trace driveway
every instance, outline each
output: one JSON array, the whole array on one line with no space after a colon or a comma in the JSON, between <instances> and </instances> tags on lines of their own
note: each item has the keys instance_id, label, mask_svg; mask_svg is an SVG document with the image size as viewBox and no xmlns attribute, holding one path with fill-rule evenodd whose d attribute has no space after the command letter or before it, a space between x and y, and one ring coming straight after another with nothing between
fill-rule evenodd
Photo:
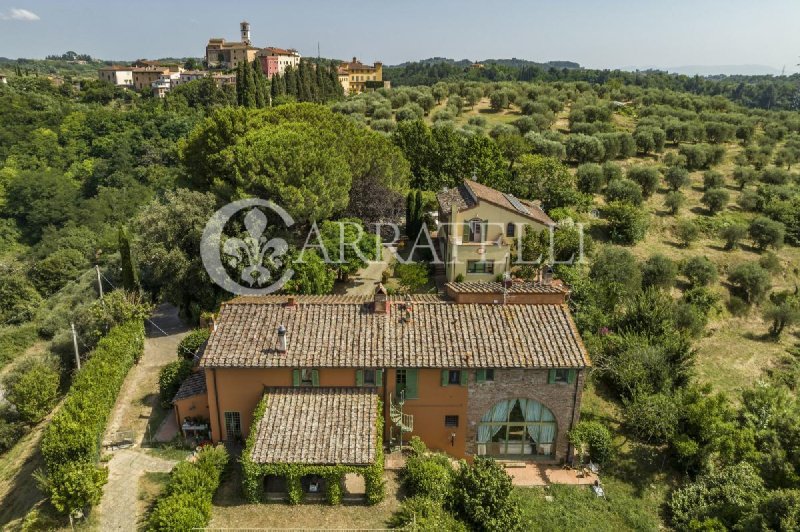
<instances>
[{"instance_id":1,"label":"driveway","mask_svg":"<svg viewBox=\"0 0 800 532\"><path fill-rule=\"evenodd\" d=\"M138 521L137 508L139 478L146 472L169 472L176 462L157 457L145 452L141 446L150 440L158 428L152 425L151 420L158 418L158 376L162 367L177 359L177 345L190 329L181 321L175 308L169 305L160 305L151 317L151 322L146 322L147 337L142 358L131 370L126 378L109 421L104 441L113 441L117 432L124 431L132 435L134 444L132 448L116 450L107 465L109 469L109 479L104 488L103 498L96 510L99 518L100 530L136 530ZM168 411L166 420L172 416Z\"/></svg>"}]
</instances>

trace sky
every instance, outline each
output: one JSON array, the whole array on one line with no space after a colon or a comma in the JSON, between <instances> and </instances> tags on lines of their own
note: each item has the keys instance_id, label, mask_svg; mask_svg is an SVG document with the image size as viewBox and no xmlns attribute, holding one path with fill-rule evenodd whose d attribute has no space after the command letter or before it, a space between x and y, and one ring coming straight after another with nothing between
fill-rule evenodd
<instances>
[{"instance_id":1,"label":"sky","mask_svg":"<svg viewBox=\"0 0 800 532\"><path fill-rule=\"evenodd\" d=\"M129 1L107 0L0 0L0 56L38 58L71 50L103 59L131 60L138 58L202 56L209 37L239 40L239 21L249 20L253 45L296 48L305 56L316 56L318 42L322 57L350 58L394 64L437 56L457 59L520 58L537 61L570 60L592 68L663 68L693 65L763 65L788 72L800 71L800 0L337 0L227 1L145 0Z\"/></svg>"}]
</instances>

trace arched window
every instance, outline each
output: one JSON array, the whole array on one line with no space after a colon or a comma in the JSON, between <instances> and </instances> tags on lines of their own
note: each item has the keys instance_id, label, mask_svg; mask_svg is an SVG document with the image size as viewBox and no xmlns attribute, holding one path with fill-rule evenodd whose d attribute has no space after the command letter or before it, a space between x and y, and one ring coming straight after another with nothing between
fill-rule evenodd
<instances>
[{"instance_id":1,"label":"arched window","mask_svg":"<svg viewBox=\"0 0 800 532\"><path fill-rule=\"evenodd\" d=\"M516 224L512 222L507 223L506 235L507 237L511 237L512 238L515 236Z\"/></svg>"},{"instance_id":2,"label":"arched window","mask_svg":"<svg viewBox=\"0 0 800 532\"><path fill-rule=\"evenodd\" d=\"M557 431L557 424L551 411L539 402L531 399L520 398L501 401L484 414L478 427L478 454L493 456L530 456L549 457L554 454Z\"/></svg>"}]
</instances>

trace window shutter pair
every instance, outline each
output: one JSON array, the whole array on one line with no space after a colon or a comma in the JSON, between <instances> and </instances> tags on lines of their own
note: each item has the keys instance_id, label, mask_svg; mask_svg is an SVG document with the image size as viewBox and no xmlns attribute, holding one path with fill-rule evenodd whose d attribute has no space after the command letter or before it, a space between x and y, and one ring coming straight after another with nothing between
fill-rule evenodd
<instances>
[{"instance_id":1,"label":"window shutter pair","mask_svg":"<svg viewBox=\"0 0 800 532\"><path fill-rule=\"evenodd\" d=\"M571 384L575 382L576 374L576 370L574 369L569 369L568 372L567 378L567 382Z\"/></svg>"},{"instance_id":2,"label":"window shutter pair","mask_svg":"<svg viewBox=\"0 0 800 532\"><path fill-rule=\"evenodd\" d=\"M312 371L312 386L317 387L319 386L319 371L315 369L313 370Z\"/></svg>"},{"instance_id":3,"label":"window shutter pair","mask_svg":"<svg viewBox=\"0 0 800 532\"><path fill-rule=\"evenodd\" d=\"M481 229L481 237L479 240L480 242L484 242L487 240L488 234L488 220L483 220L480 225Z\"/></svg>"},{"instance_id":4,"label":"window shutter pair","mask_svg":"<svg viewBox=\"0 0 800 532\"><path fill-rule=\"evenodd\" d=\"M449 376L450 370L444 369L441 373L441 386L449 386ZM467 371L461 370L459 373L459 384L463 386L467 384L468 380L468 376Z\"/></svg>"},{"instance_id":5,"label":"window shutter pair","mask_svg":"<svg viewBox=\"0 0 800 532\"><path fill-rule=\"evenodd\" d=\"M462 242L468 242L472 240L471 229L471 225L469 221L466 221L464 224Z\"/></svg>"},{"instance_id":6,"label":"window shutter pair","mask_svg":"<svg viewBox=\"0 0 800 532\"><path fill-rule=\"evenodd\" d=\"M476 372L476 382L478 383L482 383L486 381L486 369L478 369Z\"/></svg>"},{"instance_id":7,"label":"window shutter pair","mask_svg":"<svg viewBox=\"0 0 800 532\"><path fill-rule=\"evenodd\" d=\"M418 399L417 369L406 369L406 382L405 395L406 399Z\"/></svg>"},{"instance_id":8,"label":"window shutter pair","mask_svg":"<svg viewBox=\"0 0 800 532\"><path fill-rule=\"evenodd\" d=\"M446 370L446 369L441 371L441 386L448 386L449 384L449 370Z\"/></svg>"},{"instance_id":9,"label":"window shutter pair","mask_svg":"<svg viewBox=\"0 0 800 532\"><path fill-rule=\"evenodd\" d=\"M556 381L556 370L551 368L548 372L548 381L547 379L548 384L554 384Z\"/></svg>"},{"instance_id":10,"label":"window shutter pair","mask_svg":"<svg viewBox=\"0 0 800 532\"><path fill-rule=\"evenodd\" d=\"M357 370L356 373L356 386L360 387L364 385L363 374L363 370Z\"/></svg>"},{"instance_id":11,"label":"window shutter pair","mask_svg":"<svg viewBox=\"0 0 800 532\"><path fill-rule=\"evenodd\" d=\"M295 388L300 386L300 370L298 369L294 369L292 373L292 384Z\"/></svg>"},{"instance_id":12,"label":"window shutter pair","mask_svg":"<svg viewBox=\"0 0 800 532\"><path fill-rule=\"evenodd\" d=\"M468 375L467 371L461 369L459 377L460 385L463 386L467 385L468 379Z\"/></svg>"}]
</instances>

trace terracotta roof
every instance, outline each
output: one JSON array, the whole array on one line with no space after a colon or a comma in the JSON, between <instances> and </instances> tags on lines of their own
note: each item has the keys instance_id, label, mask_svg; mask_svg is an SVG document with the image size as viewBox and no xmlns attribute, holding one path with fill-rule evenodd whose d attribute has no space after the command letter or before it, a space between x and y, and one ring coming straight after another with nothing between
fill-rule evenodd
<instances>
[{"instance_id":1,"label":"terracotta roof","mask_svg":"<svg viewBox=\"0 0 800 532\"><path fill-rule=\"evenodd\" d=\"M196 371L184 380L174 398L173 397L173 402L193 396L200 395L207 393L205 375L205 371Z\"/></svg>"},{"instance_id":2,"label":"terracotta roof","mask_svg":"<svg viewBox=\"0 0 800 532\"><path fill-rule=\"evenodd\" d=\"M354 57L352 61L348 62L342 62L340 66L348 70L358 70L375 71L376 67L373 65L366 65L359 61Z\"/></svg>"},{"instance_id":3,"label":"terracotta roof","mask_svg":"<svg viewBox=\"0 0 800 532\"><path fill-rule=\"evenodd\" d=\"M287 55L292 56L299 55L298 50L290 49L285 49L274 47L267 47L262 49L262 51L266 51L278 55Z\"/></svg>"},{"instance_id":4,"label":"terracotta roof","mask_svg":"<svg viewBox=\"0 0 800 532\"><path fill-rule=\"evenodd\" d=\"M127 66L114 65L112 66L108 66L99 68L98 71L130 71L135 67Z\"/></svg>"},{"instance_id":5,"label":"terracotta roof","mask_svg":"<svg viewBox=\"0 0 800 532\"><path fill-rule=\"evenodd\" d=\"M540 206L533 202L516 198L513 199L518 201L525 207L528 212L523 212L516 208L512 202L513 196L506 194L472 180L465 179L463 183L457 187L440 192L437 196L441 209L446 216L454 205L458 211L463 211L474 207L483 201L493 204L546 225L550 225L555 222L542 210Z\"/></svg>"},{"instance_id":6,"label":"terracotta roof","mask_svg":"<svg viewBox=\"0 0 800 532\"><path fill-rule=\"evenodd\" d=\"M555 282L548 284L537 282L523 281L525 282L513 282L506 292L513 294L561 294L569 292L560 282ZM503 293L503 284L500 282L491 282L451 282L446 284L446 287L458 293Z\"/></svg>"},{"instance_id":7,"label":"terracotta roof","mask_svg":"<svg viewBox=\"0 0 800 532\"><path fill-rule=\"evenodd\" d=\"M587 367L589 360L567 308L562 305L455 304L439 300L435 302L417 301L412 303L411 320L405 320L399 302L392 303L389 314L373 313L367 303L345 301L311 302L298 297L293 307L272 299L240 297L235 302L223 305L219 314L216 331L211 335L200 363L201 367L334 367L526 368ZM288 351L279 353L277 331L280 324L287 328Z\"/></svg>"},{"instance_id":8,"label":"terracotta roof","mask_svg":"<svg viewBox=\"0 0 800 532\"><path fill-rule=\"evenodd\" d=\"M364 388L338 388L299 387L295 388L269 388L265 390L267 405L264 415L257 427L257 438L250 457L257 463L286 463L368 465L376 460L378 399L374 392Z\"/></svg>"}]
</instances>

